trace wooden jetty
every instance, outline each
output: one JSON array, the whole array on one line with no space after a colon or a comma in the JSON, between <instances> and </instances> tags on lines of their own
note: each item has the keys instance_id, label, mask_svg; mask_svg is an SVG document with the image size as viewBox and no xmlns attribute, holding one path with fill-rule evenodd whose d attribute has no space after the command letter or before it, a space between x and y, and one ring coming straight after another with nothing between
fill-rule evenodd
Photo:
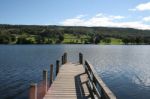
<instances>
[{"instance_id":1,"label":"wooden jetty","mask_svg":"<svg viewBox=\"0 0 150 99\"><path fill-rule=\"evenodd\" d=\"M40 92L42 91L42 93L39 93L38 92L37 84L31 84L30 88L29 99L117 99L115 95L112 92L102 80L98 75L91 64L86 60L85 61L84 65L83 62L83 54L81 53L79 53L79 63L75 63L67 62L67 53L64 53L64 54L61 59L61 66L59 60L56 61L56 77L54 81L53 76L54 78L53 72L53 68L54 68L52 64L50 66L50 79L48 82L48 74L46 70L43 71L43 78L42 85L42 89L40 89ZM39 95L39 94L42 94L40 98ZM49 82L49 86L48 84Z\"/></svg>"}]
</instances>

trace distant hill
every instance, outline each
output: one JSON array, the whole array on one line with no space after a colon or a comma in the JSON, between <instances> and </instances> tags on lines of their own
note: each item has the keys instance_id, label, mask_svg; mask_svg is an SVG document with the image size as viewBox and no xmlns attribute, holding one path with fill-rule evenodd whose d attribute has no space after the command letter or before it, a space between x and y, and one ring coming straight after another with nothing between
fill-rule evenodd
<instances>
[{"instance_id":1,"label":"distant hill","mask_svg":"<svg viewBox=\"0 0 150 99\"><path fill-rule=\"evenodd\" d=\"M108 43L112 41L107 39L119 39L121 40L123 44L150 44L150 30L141 30L129 28L101 27L90 27L72 26L66 26L44 25L14 25L0 24L0 44L46 44L65 43L94 43L98 44L103 41L109 41ZM74 38L72 42L70 38Z\"/></svg>"}]
</instances>

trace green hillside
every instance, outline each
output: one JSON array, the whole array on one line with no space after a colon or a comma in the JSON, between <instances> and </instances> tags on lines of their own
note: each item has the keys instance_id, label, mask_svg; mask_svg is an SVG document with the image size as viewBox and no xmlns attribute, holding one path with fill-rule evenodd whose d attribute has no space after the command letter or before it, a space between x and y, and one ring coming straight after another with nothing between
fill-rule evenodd
<instances>
[{"instance_id":1,"label":"green hillside","mask_svg":"<svg viewBox=\"0 0 150 99\"><path fill-rule=\"evenodd\" d=\"M120 28L100 27L84 27L64 26L52 26L32 25L11 25L1 24L0 27L0 44L62 44L60 43L65 44L116 44L114 45L123 44L150 44L150 30L140 30L129 28Z\"/></svg>"}]
</instances>

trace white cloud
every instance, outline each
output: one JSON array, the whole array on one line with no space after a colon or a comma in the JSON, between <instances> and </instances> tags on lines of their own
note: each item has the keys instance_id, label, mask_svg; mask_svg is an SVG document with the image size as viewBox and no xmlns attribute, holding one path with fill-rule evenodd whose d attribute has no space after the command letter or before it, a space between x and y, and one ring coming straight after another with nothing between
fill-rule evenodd
<instances>
[{"instance_id":1,"label":"white cloud","mask_svg":"<svg viewBox=\"0 0 150 99\"><path fill-rule=\"evenodd\" d=\"M117 21L126 17L122 16L119 16L105 15L101 13L99 14L98 14L88 19L84 19L83 17L81 18L78 17L67 19L62 22L60 22L61 25L70 26L98 26L113 27L122 27L129 28L144 29L150 29L150 25L147 25L139 21L137 21L123 22Z\"/></svg>"},{"instance_id":2,"label":"white cloud","mask_svg":"<svg viewBox=\"0 0 150 99\"><path fill-rule=\"evenodd\" d=\"M144 16L143 21L148 22L150 22L150 16L146 17L145 18Z\"/></svg>"},{"instance_id":3,"label":"white cloud","mask_svg":"<svg viewBox=\"0 0 150 99\"><path fill-rule=\"evenodd\" d=\"M100 17L104 15L101 13L98 14L94 17Z\"/></svg>"},{"instance_id":4,"label":"white cloud","mask_svg":"<svg viewBox=\"0 0 150 99\"><path fill-rule=\"evenodd\" d=\"M127 9L130 11L136 11L136 9L134 8L132 9Z\"/></svg>"},{"instance_id":5,"label":"white cloud","mask_svg":"<svg viewBox=\"0 0 150 99\"><path fill-rule=\"evenodd\" d=\"M99 17L97 18L102 17L104 18L106 16L110 19L122 19L126 17L122 16L119 15L117 16L102 14L104 13L100 13L96 15L95 16L95 17Z\"/></svg>"},{"instance_id":6,"label":"white cloud","mask_svg":"<svg viewBox=\"0 0 150 99\"><path fill-rule=\"evenodd\" d=\"M132 22L123 22L117 23L121 26L120 27L132 28L139 29L147 30L146 29L150 30L150 25L147 25L139 21L134 21Z\"/></svg>"},{"instance_id":7,"label":"white cloud","mask_svg":"<svg viewBox=\"0 0 150 99\"><path fill-rule=\"evenodd\" d=\"M63 22L61 23L64 25L68 26L73 25L71 26L76 26L80 25L84 23L84 20L76 18L72 19L67 19Z\"/></svg>"},{"instance_id":8,"label":"white cloud","mask_svg":"<svg viewBox=\"0 0 150 99\"><path fill-rule=\"evenodd\" d=\"M75 17L78 19L83 18L87 15L79 15Z\"/></svg>"},{"instance_id":9,"label":"white cloud","mask_svg":"<svg viewBox=\"0 0 150 99\"><path fill-rule=\"evenodd\" d=\"M122 19L126 17L122 16L110 16L111 18L116 19Z\"/></svg>"},{"instance_id":10,"label":"white cloud","mask_svg":"<svg viewBox=\"0 0 150 99\"><path fill-rule=\"evenodd\" d=\"M148 3L143 3L138 5L134 8L132 9L128 9L131 11L143 11L150 10L150 2L146 2Z\"/></svg>"}]
</instances>

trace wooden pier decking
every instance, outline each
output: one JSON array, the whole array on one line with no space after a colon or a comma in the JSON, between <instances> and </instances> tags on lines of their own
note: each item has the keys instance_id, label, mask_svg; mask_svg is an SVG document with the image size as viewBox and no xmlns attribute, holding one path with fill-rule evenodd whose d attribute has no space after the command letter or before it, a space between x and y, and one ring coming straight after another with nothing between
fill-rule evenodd
<instances>
[{"instance_id":1,"label":"wooden pier decking","mask_svg":"<svg viewBox=\"0 0 150 99\"><path fill-rule=\"evenodd\" d=\"M83 65L70 63L66 63L68 64L63 65L59 72L57 77L48 91L45 96L44 99L89 99L87 98L91 95L90 94L89 92L86 84L87 80L87 75L85 73L85 69L84 71Z\"/></svg>"},{"instance_id":2,"label":"wooden pier decking","mask_svg":"<svg viewBox=\"0 0 150 99\"><path fill-rule=\"evenodd\" d=\"M41 98L40 99L116 99L116 97L111 91L97 74L92 65L86 60L84 65L83 63L83 56L80 52L79 57L79 63L75 63L67 62L67 53L65 53L62 57L62 64L60 69L60 67L59 60L56 61L56 78L53 82L53 65L51 65L50 82L50 88L48 88L47 72L43 72L43 87L45 92L44 93L45 95ZM30 89L30 99L39 99L37 93L37 85L33 83Z\"/></svg>"}]
</instances>

